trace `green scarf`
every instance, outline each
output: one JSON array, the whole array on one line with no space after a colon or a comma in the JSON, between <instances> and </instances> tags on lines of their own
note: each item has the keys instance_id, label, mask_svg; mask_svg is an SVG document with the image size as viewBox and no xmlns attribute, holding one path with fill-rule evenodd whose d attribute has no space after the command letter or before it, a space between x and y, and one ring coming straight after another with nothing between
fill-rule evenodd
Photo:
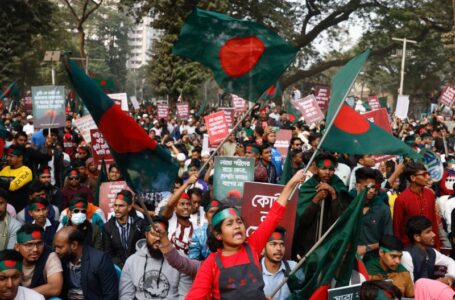
<instances>
[{"instance_id":1,"label":"green scarf","mask_svg":"<svg viewBox=\"0 0 455 300\"><path fill-rule=\"evenodd\" d=\"M387 272L388 271L383 270L379 262L380 259L378 255L369 259L365 262L365 266L368 270L368 274L373 275L381 275L388 279L388 273L396 273L407 272L407 269L400 264L397 268L396 270Z\"/></svg>"}]
</instances>

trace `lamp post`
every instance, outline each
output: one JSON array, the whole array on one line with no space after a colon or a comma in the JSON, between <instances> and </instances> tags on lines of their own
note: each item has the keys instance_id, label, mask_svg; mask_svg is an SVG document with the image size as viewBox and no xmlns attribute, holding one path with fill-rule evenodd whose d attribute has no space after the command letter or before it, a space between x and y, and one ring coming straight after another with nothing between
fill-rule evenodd
<instances>
[{"instance_id":1,"label":"lamp post","mask_svg":"<svg viewBox=\"0 0 455 300\"><path fill-rule=\"evenodd\" d=\"M405 72L405 67L406 51L406 47L408 42L411 43L416 44L417 42L413 40L405 39L407 38L402 39L398 38L392 38L392 40L403 42L402 58L401 65L400 83L400 87L398 91L399 93L399 95L403 95L404 76Z\"/></svg>"}]
</instances>

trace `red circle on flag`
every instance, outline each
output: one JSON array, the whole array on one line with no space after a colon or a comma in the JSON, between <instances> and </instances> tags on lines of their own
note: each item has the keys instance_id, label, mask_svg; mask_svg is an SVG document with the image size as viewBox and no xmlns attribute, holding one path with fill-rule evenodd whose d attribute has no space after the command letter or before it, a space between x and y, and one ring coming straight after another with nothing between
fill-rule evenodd
<instances>
[{"instance_id":1,"label":"red circle on flag","mask_svg":"<svg viewBox=\"0 0 455 300\"><path fill-rule=\"evenodd\" d=\"M255 66L265 50L265 45L258 37L254 36L249 36L251 37L235 38L229 39L221 48L219 53L221 65L225 73L231 77L240 77L251 71Z\"/></svg>"},{"instance_id":2,"label":"red circle on flag","mask_svg":"<svg viewBox=\"0 0 455 300\"><path fill-rule=\"evenodd\" d=\"M269 96L273 96L275 94L276 90L275 86L271 86L267 91L267 95Z\"/></svg>"},{"instance_id":3,"label":"red circle on flag","mask_svg":"<svg viewBox=\"0 0 455 300\"><path fill-rule=\"evenodd\" d=\"M101 80L100 83L101 86L105 86L107 84L106 80Z\"/></svg>"},{"instance_id":4,"label":"red circle on flag","mask_svg":"<svg viewBox=\"0 0 455 300\"><path fill-rule=\"evenodd\" d=\"M346 105L344 105L341 109L334 122L334 125L339 129L347 133L352 134L362 134L368 131L370 127L369 122L353 109Z\"/></svg>"},{"instance_id":5,"label":"red circle on flag","mask_svg":"<svg viewBox=\"0 0 455 300\"><path fill-rule=\"evenodd\" d=\"M290 122L294 122L296 118L295 117L294 115L288 113L288 118Z\"/></svg>"},{"instance_id":6,"label":"red circle on flag","mask_svg":"<svg viewBox=\"0 0 455 300\"><path fill-rule=\"evenodd\" d=\"M9 268L11 268L15 267L16 263L16 261L10 260L5 260L4 263L5 266Z\"/></svg>"}]
</instances>

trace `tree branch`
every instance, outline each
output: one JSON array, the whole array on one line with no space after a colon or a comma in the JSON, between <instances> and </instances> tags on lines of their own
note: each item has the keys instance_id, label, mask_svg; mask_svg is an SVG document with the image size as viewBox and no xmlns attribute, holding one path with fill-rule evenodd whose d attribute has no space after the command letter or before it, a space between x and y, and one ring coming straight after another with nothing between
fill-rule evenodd
<instances>
[{"instance_id":1,"label":"tree branch","mask_svg":"<svg viewBox=\"0 0 455 300\"><path fill-rule=\"evenodd\" d=\"M305 35L307 26L312 17L320 14L321 13L319 9L316 6L314 2L314 0L307 0L306 2L306 6L308 10L308 12L303 21L301 31L301 36Z\"/></svg>"},{"instance_id":2,"label":"tree branch","mask_svg":"<svg viewBox=\"0 0 455 300\"><path fill-rule=\"evenodd\" d=\"M80 21L79 18L71 4L70 5L69 0L64 0L64 1L68 7L69 7L72 14L78 22Z\"/></svg>"}]
</instances>

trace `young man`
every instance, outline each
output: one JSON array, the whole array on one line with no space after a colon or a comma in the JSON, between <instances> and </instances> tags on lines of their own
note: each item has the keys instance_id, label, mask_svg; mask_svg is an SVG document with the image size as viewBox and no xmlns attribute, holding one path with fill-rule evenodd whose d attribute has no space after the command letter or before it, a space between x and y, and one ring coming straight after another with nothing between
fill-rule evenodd
<instances>
[{"instance_id":1,"label":"young man","mask_svg":"<svg viewBox=\"0 0 455 300\"><path fill-rule=\"evenodd\" d=\"M104 227L103 241L104 251L110 255L117 266L122 267L129 256L135 253L135 245L139 239L143 238L145 230L145 223L143 219L139 218L136 214L132 215L130 213L133 207L133 196L131 192L127 190L121 190L116 196L114 204L114 210L115 216L111 217Z\"/></svg>"},{"instance_id":2,"label":"young man","mask_svg":"<svg viewBox=\"0 0 455 300\"><path fill-rule=\"evenodd\" d=\"M62 296L68 299L83 299L118 300L118 289L119 283L112 260L109 255L88 246L84 246L84 238L80 231L73 227L69 226L58 231L55 237L54 242L55 251L62 261L64 281Z\"/></svg>"},{"instance_id":3,"label":"young man","mask_svg":"<svg viewBox=\"0 0 455 300\"><path fill-rule=\"evenodd\" d=\"M0 252L0 299L7 300L45 300L44 296L35 291L25 287L21 286L22 278L22 257L17 251L13 250L4 250Z\"/></svg>"},{"instance_id":4,"label":"young man","mask_svg":"<svg viewBox=\"0 0 455 300\"><path fill-rule=\"evenodd\" d=\"M17 234L17 242L15 248L23 257L22 264L22 268L23 278L22 285L32 289L46 297L55 297L59 296L63 285L63 272L61 263L57 255L44 243L43 238L44 233L42 228L35 224L26 224L21 227Z\"/></svg>"},{"instance_id":5,"label":"young man","mask_svg":"<svg viewBox=\"0 0 455 300\"><path fill-rule=\"evenodd\" d=\"M421 278L434 279L434 269L435 265L447 267L446 276L438 279L438 280L451 286L453 281L455 280L455 261L451 258L442 254L433 248L435 241L435 235L431 221L427 218L423 216L414 216L409 218L405 226L406 233L412 242L412 244L406 247L403 253L402 262L403 266L410 272L414 282Z\"/></svg>"},{"instance_id":6,"label":"young man","mask_svg":"<svg viewBox=\"0 0 455 300\"><path fill-rule=\"evenodd\" d=\"M153 235L150 231L152 227L148 226L144 239L139 240L136 245L137 252L127 259L122 271L119 289L120 292L119 299L124 300L136 299L140 300L147 299L164 299L168 300L183 299L191 286L191 280L189 276L182 274L168 264L160 250L160 240ZM167 220L162 217L158 216L154 218L154 223L157 224L167 230Z\"/></svg>"},{"instance_id":7,"label":"young man","mask_svg":"<svg viewBox=\"0 0 455 300\"><path fill-rule=\"evenodd\" d=\"M272 161L272 149L270 145L263 145L260 154L260 158L257 162L255 166L254 175L255 173L254 180L256 182L277 183L277 172L275 166Z\"/></svg>"},{"instance_id":8,"label":"young man","mask_svg":"<svg viewBox=\"0 0 455 300\"><path fill-rule=\"evenodd\" d=\"M349 191L355 188L356 178L356 170L362 167L368 167L373 168L375 165L374 155L366 154L364 155L355 155L355 158L357 162L357 164L352 170L349 182Z\"/></svg>"},{"instance_id":9,"label":"young man","mask_svg":"<svg viewBox=\"0 0 455 300\"><path fill-rule=\"evenodd\" d=\"M81 179L80 174L77 168L72 168L67 177L68 182L68 186L67 186L62 189L63 197L64 201L63 202L63 207L68 207L69 201L77 195L81 195L87 198L88 202L92 203L94 198L93 197L93 192L87 187L81 185Z\"/></svg>"},{"instance_id":10,"label":"young man","mask_svg":"<svg viewBox=\"0 0 455 300\"><path fill-rule=\"evenodd\" d=\"M46 198L40 197L39 196L31 199L28 206L28 213L33 220L32 223L38 225L43 231L43 235L42 239L47 246L51 248L53 247L53 242L54 236L60 224L58 221L48 219L48 214L50 205Z\"/></svg>"},{"instance_id":11,"label":"young man","mask_svg":"<svg viewBox=\"0 0 455 300\"><path fill-rule=\"evenodd\" d=\"M37 177L38 181L42 184L45 190L48 199L51 204L54 205L61 211L63 210L63 195L60 189L53 185L52 186L51 179L51 171L50 167L46 166L43 166L37 170Z\"/></svg>"},{"instance_id":12,"label":"young man","mask_svg":"<svg viewBox=\"0 0 455 300\"><path fill-rule=\"evenodd\" d=\"M16 234L19 229L21 225L15 218L11 217L7 211L7 196L8 196L6 191L0 188L0 250L10 249L14 249L16 241Z\"/></svg>"},{"instance_id":13,"label":"young man","mask_svg":"<svg viewBox=\"0 0 455 300\"><path fill-rule=\"evenodd\" d=\"M396 200L394 206L393 220L394 234L399 238L405 246L410 244L411 242L405 232L403 224L405 224L410 217L418 215L422 215L431 220L433 227L433 232L436 234L435 239L435 246L438 250L441 244L438 233L439 232L436 211L435 195L433 191L426 187L432 182L430 176L425 166L419 163L414 163L406 166L404 173L406 179L410 182L410 186L401 193Z\"/></svg>"},{"instance_id":14,"label":"young man","mask_svg":"<svg viewBox=\"0 0 455 300\"><path fill-rule=\"evenodd\" d=\"M372 257L366 261L365 265L371 280L381 279L380 280L390 279L393 283L401 292L403 296L412 298L414 295L414 285L410 274L401 264L401 258L403 254L403 245L400 240L393 236L385 235L381 240L379 244L379 257Z\"/></svg>"},{"instance_id":15,"label":"young man","mask_svg":"<svg viewBox=\"0 0 455 300\"><path fill-rule=\"evenodd\" d=\"M193 224L195 230L201 227L208 222L205 216L204 209L201 205L202 200L203 196L202 190L198 188L192 188L188 190L188 196L190 197L191 207L191 213L190 220Z\"/></svg>"}]
</instances>

